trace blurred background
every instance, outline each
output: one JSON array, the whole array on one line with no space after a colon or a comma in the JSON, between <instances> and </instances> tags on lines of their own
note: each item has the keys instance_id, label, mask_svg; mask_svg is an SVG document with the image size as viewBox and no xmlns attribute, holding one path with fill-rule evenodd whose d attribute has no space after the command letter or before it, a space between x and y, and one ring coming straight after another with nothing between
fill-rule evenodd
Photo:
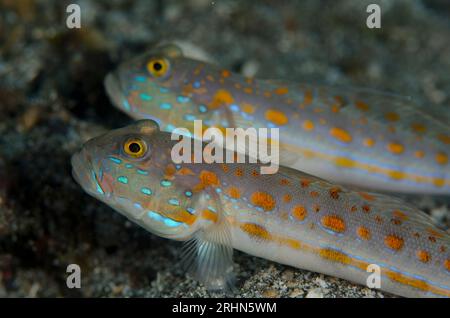
<instances>
[{"instance_id":1,"label":"blurred background","mask_svg":"<svg viewBox=\"0 0 450 318\"><path fill-rule=\"evenodd\" d=\"M200 297L209 295L204 288L184 274L179 264L180 244L153 236L83 192L71 177L70 156L86 140L102 132L132 122L129 118L111 106L103 86L104 76L122 61L146 51L156 43L178 41L187 49L236 72L251 76L365 87L412 97L425 106L430 103L439 104L445 112L450 112L450 2L446 0L384 0L288 1L128 0L87 1L0 0L0 297L100 297ZM292 268L235 252L238 297L389 297L391 296L338 279ZM407 199L431 215L442 227L450 226L450 203L438 198L415 196ZM382 8L381 29L366 28L366 6L371 3L378 3ZM66 266L72 263L81 265L82 286L79 290L66 287ZM66 7L73 2L81 7L81 29L68 29Z\"/></svg>"}]
</instances>

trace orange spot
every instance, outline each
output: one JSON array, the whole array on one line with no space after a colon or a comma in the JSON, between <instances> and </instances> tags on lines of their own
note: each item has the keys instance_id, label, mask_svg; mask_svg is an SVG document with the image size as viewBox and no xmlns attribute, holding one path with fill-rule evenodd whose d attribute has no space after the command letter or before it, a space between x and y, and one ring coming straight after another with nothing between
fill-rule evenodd
<instances>
[{"instance_id":1,"label":"orange spot","mask_svg":"<svg viewBox=\"0 0 450 318\"><path fill-rule=\"evenodd\" d=\"M311 181L311 180L306 179L302 179L300 182L302 188L306 188L310 185Z\"/></svg>"},{"instance_id":2,"label":"orange spot","mask_svg":"<svg viewBox=\"0 0 450 318\"><path fill-rule=\"evenodd\" d=\"M227 192L230 197L235 199L239 199L241 196L240 190L236 187L230 187Z\"/></svg>"},{"instance_id":3,"label":"orange spot","mask_svg":"<svg viewBox=\"0 0 450 318\"><path fill-rule=\"evenodd\" d=\"M214 222L214 223L217 222L218 218L217 214L207 209L202 211L202 217L207 220Z\"/></svg>"},{"instance_id":4,"label":"orange spot","mask_svg":"<svg viewBox=\"0 0 450 318\"><path fill-rule=\"evenodd\" d=\"M313 211L316 213L318 213L320 211L321 207L319 205L315 204L311 207L313 207Z\"/></svg>"},{"instance_id":5,"label":"orange spot","mask_svg":"<svg viewBox=\"0 0 450 318\"><path fill-rule=\"evenodd\" d=\"M389 112L385 114L385 118L386 120L394 122L399 120L400 118L398 114L394 112Z\"/></svg>"},{"instance_id":6,"label":"orange spot","mask_svg":"<svg viewBox=\"0 0 450 318\"><path fill-rule=\"evenodd\" d=\"M184 175L195 175L195 174L191 169L184 167L183 167L179 170L178 170L177 174Z\"/></svg>"},{"instance_id":7,"label":"orange spot","mask_svg":"<svg viewBox=\"0 0 450 318\"><path fill-rule=\"evenodd\" d=\"M444 266L446 269L446 270L450 272L450 259L446 259L444 262Z\"/></svg>"},{"instance_id":8,"label":"orange spot","mask_svg":"<svg viewBox=\"0 0 450 318\"><path fill-rule=\"evenodd\" d=\"M363 145L367 147L373 147L375 145L375 141L371 138L365 138L363 141Z\"/></svg>"},{"instance_id":9,"label":"orange spot","mask_svg":"<svg viewBox=\"0 0 450 318\"><path fill-rule=\"evenodd\" d=\"M437 240L436 237L432 236L429 236L428 238L430 242L435 243L436 243Z\"/></svg>"},{"instance_id":10,"label":"orange spot","mask_svg":"<svg viewBox=\"0 0 450 318\"><path fill-rule=\"evenodd\" d=\"M307 214L307 211L305 207L301 205L295 205L292 210L292 214L294 218L300 221L302 221L306 218Z\"/></svg>"},{"instance_id":11,"label":"orange spot","mask_svg":"<svg viewBox=\"0 0 450 318\"><path fill-rule=\"evenodd\" d=\"M328 260L344 264L350 264L351 262L351 258L345 254L339 251L332 249L328 248L324 248L319 251L319 255L323 258L327 259Z\"/></svg>"},{"instance_id":12,"label":"orange spot","mask_svg":"<svg viewBox=\"0 0 450 318\"><path fill-rule=\"evenodd\" d=\"M350 212L356 212L357 210L357 206L353 205L350 209Z\"/></svg>"},{"instance_id":13,"label":"orange spot","mask_svg":"<svg viewBox=\"0 0 450 318\"><path fill-rule=\"evenodd\" d=\"M176 173L176 169L174 165L173 164L169 164L169 166L168 164L165 170L165 177L168 179L172 178L175 173Z\"/></svg>"},{"instance_id":14,"label":"orange spot","mask_svg":"<svg viewBox=\"0 0 450 318\"><path fill-rule=\"evenodd\" d=\"M288 203L292 201L292 196L289 194L285 194L283 197L283 202Z\"/></svg>"},{"instance_id":15,"label":"orange spot","mask_svg":"<svg viewBox=\"0 0 450 318\"><path fill-rule=\"evenodd\" d=\"M345 231L346 226L344 220L340 217L336 215L326 215L328 216L323 216L321 219L321 224L326 228L332 231L337 233L341 233Z\"/></svg>"},{"instance_id":16,"label":"orange spot","mask_svg":"<svg viewBox=\"0 0 450 318\"><path fill-rule=\"evenodd\" d=\"M388 176L393 179L396 180L401 180L405 178L405 174L403 172L399 171L390 170L392 171L388 171Z\"/></svg>"},{"instance_id":17,"label":"orange spot","mask_svg":"<svg viewBox=\"0 0 450 318\"><path fill-rule=\"evenodd\" d=\"M252 170L252 175L253 177L257 177L261 175L260 174L257 170Z\"/></svg>"},{"instance_id":18,"label":"orange spot","mask_svg":"<svg viewBox=\"0 0 450 318\"><path fill-rule=\"evenodd\" d=\"M361 207L363 212L368 213L369 213L371 209L369 205L364 205Z\"/></svg>"},{"instance_id":19,"label":"orange spot","mask_svg":"<svg viewBox=\"0 0 450 318\"><path fill-rule=\"evenodd\" d=\"M429 286L426 282L416 279L410 278L399 273L394 272L390 271L387 271L386 274L391 280L401 283L403 285L408 285L421 290L427 291L429 290Z\"/></svg>"},{"instance_id":20,"label":"orange spot","mask_svg":"<svg viewBox=\"0 0 450 318\"><path fill-rule=\"evenodd\" d=\"M287 124L288 120L287 116L282 112L274 109L270 109L266 111L265 116L266 120L272 122L277 125L283 125Z\"/></svg>"},{"instance_id":21,"label":"orange spot","mask_svg":"<svg viewBox=\"0 0 450 318\"><path fill-rule=\"evenodd\" d=\"M438 164L443 165L447 164L448 162L448 155L446 153L440 152L436 154L435 159Z\"/></svg>"},{"instance_id":22,"label":"orange spot","mask_svg":"<svg viewBox=\"0 0 450 318\"><path fill-rule=\"evenodd\" d=\"M392 224L397 225L401 225L402 223L402 221L401 220L396 218L392 218L391 221Z\"/></svg>"},{"instance_id":23,"label":"orange spot","mask_svg":"<svg viewBox=\"0 0 450 318\"><path fill-rule=\"evenodd\" d=\"M311 191L310 194L310 196L314 198L319 196L319 193L316 191Z\"/></svg>"},{"instance_id":24,"label":"orange spot","mask_svg":"<svg viewBox=\"0 0 450 318\"><path fill-rule=\"evenodd\" d=\"M444 234L435 230L431 228L427 230L430 234L439 238L443 238L444 236Z\"/></svg>"},{"instance_id":25,"label":"orange spot","mask_svg":"<svg viewBox=\"0 0 450 318\"><path fill-rule=\"evenodd\" d=\"M241 177L243 176L243 169L238 167L237 169L236 167L235 174L236 176Z\"/></svg>"},{"instance_id":26,"label":"orange spot","mask_svg":"<svg viewBox=\"0 0 450 318\"><path fill-rule=\"evenodd\" d=\"M404 212L398 210L394 210L396 211L393 211L393 215L394 217L405 221L406 219L407 221L408 217Z\"/></svg>"},{"instance_id":27,"label":"orange spot","mask_svg":"<svg viewBox=\"0 0 450 318\"><path fill-rule=\"evenodd\" d=\"M355 106L360 110L365 112L369 110L369 107L367 103L360 101L355 101Z\"/></svg>"},{"instance_id":28,"label":"orange spot","mask_svg":"<svg viewBox=\"0 0 450 318\"><path fill-rule=\"evenodd\" d=\"M416 256L421 262L426 263L430 261L431 259L431 257L429 253L423 250L419 250L416 252Z\"/></svg>"},{"instance_id":29,"label":"orange spot","mask_svg":"<svg viewBox=\"0 0 450 318\"><path fill-rule=\"evenodd\" d=\"M281 185L285 186L290 185L290 181L288 179L284 179L284 178L280 180L280 185Z\"/></svg>"},{"instance_id":30,"label":"orange spot","mask_svg":"<svg viewBox=\"0 0 450 318\"><path fill-rule=\"evenodd\" d=\"M225 69L221 72L222 77L227 78L231 75L230 71Z\"/></svg>"},{"instance_id":31,"label":"orange spot","mask_svg":"<svg viewBox=\"0 0 450 318\"><path fill-rule=\"evenodd\" d=\"M440 178L437 178L433 180L433 184L437 187L443 187L445 184L445 180Z\"/></svg>"},{"instance_id":32,"label":"orange spot","mask_svg":"<svg viewBox=\"0 0 450 318\"><path fill-rule=\"evenodd\" d=\"M219 89L215 94L212 100L209 105L210 108L215 109L224 106L232 104L234 102L234 98L232 96L229 91L223 89Z\"/></svg>"},{"instance_id":33,"label":"orange spot","mask_svg":"<svg viewBox=\"0 0 450 318\"><path fill-rule=\"evenodd\" d=\"M425 155L424 151L418 150L420 151L416 151L414 154L416 158L423 158Z\"/></svg>"},{"instance_id":34,"label":"orange spot","mask_svg":"<svg viewBox=\"0 0 450 318\"><path fill-rule=\"evenodd\" d=\"M224 164L221 164L222 169L224 172L228 172L229 170L229 166L228 165L223 163Z\"/></svg>"},{"instance_id":35,"label":"orange spot","mask_svg":"<svg viewBox=\"0 0 450 318\"><path fill-rule=\"evenodd\" d=\"M344 157L336 157L334 160L335 164L339 167L351 168L355 167L356 164L355 161L352 160L348 158Z\"/></svg>"},{"instance_id":36,"label":"orange spot","mask_svg":"<svg viewBox=\"0 0 450 318\"><path fill-rule=\"evenodd\" d=\"M263 94L266 98L270 98L272 95L269 91L265 91Z\"/></svg>"},{"instance_id":37,"label":"orange spot","mask_svg":"<svg viewBox=\"0 0 450 318\"><path fill-rule=\"evenodd\" d=\"M329 190L330 196L331 198L336 200L339 199L339 194L342 190L338 187L334 187Z\"/></svg>"},{"instance_id":38,"label":"orange spot","mask_svg":"<svg viewBox=\"0 0 450 318\"><path fill-rule=\"evenodd\" d=\"M274 93L278 95L282 95L287 94L289 90L287 89L289 88L284 87L280 87L276 89L275 89Z\"/></svg>"},{"instance_id":39,"label":"orange spot","mask_svg":"<svg viewBox=\"0 0 450 318\"><path fill-rule=\"evenodd\" d=\"M257 224L253 223L245 223L240 225L240 228L245 232L251 236L265 240L271 240L272 238L271 234L263 227Z\"/></svg>"},{"instance_id":40,"label":"orange spot","mask_svg":"<svg viewBox=\"0 0 450 318\"><path fill-rule=\"evenodd\" d=\"M404 150L404 146L402 144L396 143L389 143L387 146L388 151L389 151L394 154L401 154Z\"/></svg>"},{"instance_id":41,"label":"orange spot","mask_svg":"<svg viewBox=\"0 0 450 318\"><path fill-rule=\"evenodd\" d=\"M383 218L378 215L377 214L374 218L376 222L380 224L383 223Z\"/></svg>"},{"instance_id":42,"label":"orange spot","mask_svg":"<svg viewBox=\"0 0 450 318\"><path fill-rule=\"evenodd\" d=\"M329 132L331 136L332 136L338 140L345 143L348 143L352 141L352 137L346 130L339 128L333 127L335 128L331 128Z\"/></svg>"},{"instance_id":43,"label":"orange spot","mask_svg":"<svg viewBox=\"0 0 450 318\"><path fill-rule=\"evenodd\" d=\"M313 95L311 89L310 91L309 89L305 91L304 98L304 102L303 100L304 105L308 105L312 103L313 99Z\"/></svg>"},{"instance_id":44,"label":"orange spot","mask_svg":"<svg viewBox=\"0 0 450 318\"><path fill-rule=\"evenodd\" d=\"M417 133L424 133L426 132L426 128L423 124L419 123L413 123L411 126L412 130L416 132Z\"/></svg>"},{"instance_id":45,"label":"orange spot","mask_svg":"<svg viewBox=\"0 0 450 318\"><path fill-rule=\"evenodd\" d=\"M275 207L275 200L272 195L269 194L265 192L254 192L251 197L251 201L254 206L260 207L264 210L266 211L270 211L274 209Z\"/></svg>"},{"instance_id":46,"label":"orange spot","mask_svg":"<svg viewBox=\"0 0 450 318\"><path fill-rule=\"evenodd\" d=\"M438 134L438 138L442 143L446 144L450 144L450 136L444 135L445 134L440 134L439 136Z\"/></svg>"},{"instance_id":47,"label":"orange spot","mask_svg":"<svg viewBox=\"0 0 450 318\"><path fill-rule=\"evenodd\" d=\"M196 192L197 192L204 189L209 186L217 186L219 185L219 181L216 174L212 172L204 170L202 170L199 177L200 181L201 182L192 189Z\"/></svg>"},{"instance_id":48,"label":"orange spot","mask_svg":"<svg viewBox=\"0 0 450 318\"><path fill-rule=\"evenodd\" d=\"M368 193L364 192L358 192L359 195L364 199L370 201L374 201L375 199L376 198L372 195Z\"/></svg>"},{"instance_id":49,"label":"orange spot","mask_svg":"<svg viewBox=\"0 0 450 318\"><path fill-rule=\"evenodd\" d=\"M252 94L253 93L253 89L250 87L245 87L243 91L248 94Z\"/></svg>"},{"instance_id":50,"label":"orange spot","mask_svg":"<svg viewBox=\"0 0 450 318\"><path fill-rule=\"evenodd\" d=\"M360 225L357 229L357 234L361 239L366 240L370 240L371 236L370 230L365 227L361 226Z\"/></svg>"},{"instance_id":51,"label":"orange spot","mask_svg":"<svg viewBox=\"0 0 450 318\"><path fill-rule=\"evenodd\" d=\"M214 81L214 77L212 75L208 75L207 74L206 79L212 82Z\"/></svg>"},{"instance_id":52,"label":"orange spot","mask_svg":"<svg viewBox=\"0 0 450 318\"><path fill-rule=\"evenodd\" d=\"M401 250L404 244L404 240L400 237L396 235L387 235L384 240L385 245L389 248L396 251Z\"/></svg>"},{"instance_id":53,"label":"orange spot","mask_svg":"<svg viewBox=\"0 0 450 318\"><path fill-rule=\"evenodd\" d=\"M248 103L242 103L242 110L246 113L251 114L255 112L255 107L252 105Z\"/></svg>"},{"instance_id":54,"label":"orange spot","mask_svg":"<svg viewBox=\"0 0 450 318\"><path fill-rule=\"evenodd\" d=\"M302 126L304 130L309 131L313 130L314 128L314 124L313 122L309 120L306 120L304 121Z\"/></svg>"}]
</instances>

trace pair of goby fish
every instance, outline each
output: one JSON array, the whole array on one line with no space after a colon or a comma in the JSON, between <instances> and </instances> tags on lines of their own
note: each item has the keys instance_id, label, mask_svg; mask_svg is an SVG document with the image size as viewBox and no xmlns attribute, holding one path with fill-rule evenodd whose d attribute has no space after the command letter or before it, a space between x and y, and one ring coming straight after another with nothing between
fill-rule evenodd
<instances>
[{"instance_id":1,"label":"pair of goby fish","mask_svg":"<svg viewBox=\"0 0 450 318\"><path fill-rule=\"evenodd\" d=\"M428 106L423 112L406 99L364 90L345 89L245 78L224 69L185 57L177 46L168 44L123 64L105 79L107 91L115 106L139 121L88 141L72 158L73 174L78 183L90 194L156 235L186 242L183 252L183 263L193 275L210 289L227 289L233 286L232 248L277 262L346 279L365 286L373 263L380 269L380 290L408 297L450 297L450 238L448 233L436 227L425 213L396 198L355 188L365 188L396 192L442 194L450 194L450 167L448 160L450 137L450 116ZM171 139L171 132L177 127L192 128L193 120L202 120L207 126L222 129L229 127L279 127L280 167L276 174L260 174L262 163L174 163L170 153L177 141Z\"/></svg>"}]
</instances>

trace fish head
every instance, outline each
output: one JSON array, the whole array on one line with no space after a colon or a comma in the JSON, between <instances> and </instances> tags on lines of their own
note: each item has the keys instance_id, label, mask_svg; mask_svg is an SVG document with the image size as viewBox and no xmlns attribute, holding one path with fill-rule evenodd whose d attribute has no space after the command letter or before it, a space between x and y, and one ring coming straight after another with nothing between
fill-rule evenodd
<instances>
[{"instance_id":1,"label":"fish head","mask_svg":"<svg viewBox=\"0 0 450 318\"><path fill-rule=\"evenodd\" d=\"M160 132L156 122L149 120L140 120L131 125L111 131L101 136L93 138L84 144L81 149L72 156L72 172L75 179L87 193L105 203L131 220L157 235L168 238L181 239L188 236L196 217L189 213L189 200L182 194L187 190L165 178L165 168L172 163L171 155L172 143L169 134Z\"/></svg>"},{"instance_id":2,"label":"fish head","mask_svg":"<svg viewBox=\"0 0 450 318\"><path fill-rule=\"evenodd\" d=\"M178 127L192 129L193 120L206 120L208 116L205 105L198 105L192 98L192 72L201 62L185 57L179 47L173 44L157 47L149 52L123 63L114 71L108 74L105 80L106 91L115 106L135 119L150 119L156 121L163 131L171 132Z\"/></svg>"}]
</instances>

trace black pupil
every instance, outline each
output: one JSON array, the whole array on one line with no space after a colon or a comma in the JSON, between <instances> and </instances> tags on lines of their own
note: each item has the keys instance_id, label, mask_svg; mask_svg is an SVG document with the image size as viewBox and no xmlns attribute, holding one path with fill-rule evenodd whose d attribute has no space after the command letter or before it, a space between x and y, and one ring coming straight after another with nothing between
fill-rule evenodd
<instances>
[{"instance_id":1,"label":"black pupil","mask_svg":"<svg viewBox=\"0 0 450 318\"><path fill-rule=\"evenodd\" d=\"M153 66L153 67L155 71L159 71L163 68L162 67L161 63L157 62L155 62Z\"/></svg>"},{"instance_id":2,"label":"black pupil","mask_svg":"<svg viewBox=\"0 0 450 318\"><path fill-rule=\"evenodd\" d=\"M129 146L129 151L133 153L137 153L140 152L141 148L141 146L137 143L131 143Z\"/></svg>"}]
</instances>

